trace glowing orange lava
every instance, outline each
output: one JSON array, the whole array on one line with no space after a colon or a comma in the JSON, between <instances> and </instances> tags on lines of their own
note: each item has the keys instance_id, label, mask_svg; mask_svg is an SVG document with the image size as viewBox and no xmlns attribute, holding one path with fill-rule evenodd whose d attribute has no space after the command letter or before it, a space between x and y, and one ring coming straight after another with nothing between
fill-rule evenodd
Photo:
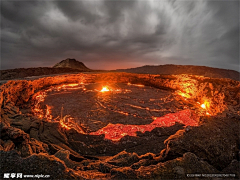
<instances>
[{"instance_id":1,"label":"glowing orange lava","mask_svg":"<svg viewBox=\"0 0 240 180\"><path fill-rule=\"evenodd\" d=\"M201 104L200 102L196 102L199 106L200 104L200 109L202 108L204 111L205 109L206 115L209 115L207 116L212 115L207 111L210 111L210 102L205 98L203 98L204 102L204 103ZM188 98L192 98L188 93L184 93L178 90L177 92L176 90L176 94L181 96L185 99L184 100L190 99ZM184 89L187 91L188 89L189 88ZM190 86L190 84L187 85Z\"/></svg>"},{"instance_id":2,"label":"glowing orange lava","mask_svg":"<svg viewBox=\"0 0 240 180\"><path fill-rule=\"evenodd\" d=\"M50 120L52 119L51 111L51 107L47 105L46 104L47 110L46 108L46 113L45 117Z\"/></svg>"},{"instance_id":3,"label":"glowing orange lava","mask_svg":"<svg viewBox=\"0 0 240 180\"><path fill-rule=\"evenodd\" d=\"M72 129L66 125L63 121L60 121L60 125L64 128L70 130L68 129Z\"/></svg>"},{"instance_id":4,"label":"glowing orange lava","mask_svg":"<svg viewBox=\"0 0 240 180\"><path fill-rule=\"evenodd\" d=\"M69 84L66 86L74 87L80 85L76 83L74 84Z\"/></svg>"},{"instance_id":5,"label":"glowing orange lava","mask_svg":"<svg viewBox=\"0 0 240 180\"><path fill-rule=\"evenodd\" d=\"M143 133L147 131L152 131L154 128L159 127L168 127L172 126L177 122L183 124L187 126L198 126L198 117L189 110L184 110L176 113L168 114L163 117L154 118L154 120L151 124L143 125L134 125L114 124L109 124L105 127L95 132L89 133L92 135L98 135L105 134L105 139L108 139L114 141L118 141L123 137L127 135L132 136L136 136L136 132L139 131Z\"/></svg>"},{"instance_id":6,"label":"glowing orange lava","mask_svg":"<svg viewBox=\"0 0 240 180\"><path fill-rule=\"evenodd\" d=\"M59 122L59 123L63 128L68 129L68 130L72 128L76 130L81 133L85 133L84 132L73 120L74 119L69 116L61 117L60 120L57 118L53 119L52 115L51 114L51 107L47 105L46 106L46 110L41 109L40 103L44 101L48 91L49 92L50 92L54 90L60 91L62 89L71 88L80 88L82 87L78 85L80 84L74 83L76 84L66 84L55 87L52 87L47 90L37 93L34 98L36 102L33 109L34 114L39 118L44 118L49 121L54 121ZM86 90L86 88L83 88L83 90ZM79 83L82 84L84 83ZM80 87L77 87L78 86Z\"/></svg>"},{"instance_id":7,"label":"glowing orange lava","mask_svg":"<svg viewBox=\"0 0 240 180\"><path fill-rule=\"evenodd\" d=\"M204 109L206 109L206 105L204 104L203 104L200 106Z\"/></svg>"},{"instance_id":8,"label":"glowing orange lava","mask_svg":"<svg viewBox=\"0 0 240 180\"><path fill-rule=\"evenodd\" d=\"M176 113L170 114L163 117L154 117L153 120L154 120L151 124L143 125L133 125L113 124L109 124L103 128L95 132L89 133L92 135L96 135L105 134L105 138L114 141L119 141L123 137L128 135L131 136L136 136L136 132L139 131L143 133L147 131L151 131L157 127L168 127L172 126L177 122L183 124L187 126L198 126L198 117L193 114L189 109L187 109ZM59 91L63 89L63 90L69 88L73 89L82 88L85 92L87 89L83 86L79 86L81 85L76 83L74 84L68 84L52 87L47 90L43 91L37 93L34 98L36 102L33 108L34 114L40 118L44 118L50 121L58 121L62 128L68 129L72 128L76 130L81 133L84 133L80 126L78 126L74 119L69 116L62 117L53 119L51 112L51 107L46 105L46 109L42 109L40 105L44 100L47 95L47 92L55 90L55 91ZM210 108L210 100L206 98L199 100L195 103L199 105L195 106L205 114L209 116L213 113ZM102 92L102 93L111 91L112 92L122 92L122 89L113 89L107 86L103 86L101 90L95 89L98 92ZM185 92L178 91L175 93L181 96L186 100L190 100L187 98L194 98L190 94L192 93L187 91L183 91ZM110 110L116 112L123 114L127 116L130 114L122 111ZM127 83L126 84L140 87L144 87L144 85ZM100 106L106 109L104 105L98 102ZM126 90L123 92L127 92L131 90ZM149 108L143 108L149 111ZM187 88L191 85L187 84ZM133 116L137 116L135 114Z\"/></svg>"},{"instance_id":9,"label":"glowing orange lava","mask_svg":"<svg viewBox=\"0 0 240 180\"><path fill-rule=\"evenodd\" d=\"M177 91L176 93L181 96L185 98L190 98L191 96L189 94L181 92L182 91Z\"/></svg>"},{"instance_id":10,"label":"glowing orange lava","mask_svg":"<svg viewBox=\"0 0 240 180\"><path fill-rule=\"evenodd\" d=\"M104 86L104 88L103 86L100 92L106 92L110 91L108 87Z\"/></svg>"},{"instance_id":11,"label":"glowing orange lava","mask_svg":"<svg viewBox=\"0 0 240 180\"><path fill-rule=\"evenodd\" d=\"M206 110L206 115L210 116L211 115L208 111L210 110L210 101L209 103L206 99L203 104L200 105L200 107L205 110ZM198 104L200 104L199 102Z\"/></svg>"},{"instance_id":12,"label":"glowing orange lava","mask_svg":"<svg viewBox=\"0 0 240 180\"><path fill-rule=\"evenodd\" d=\"M140 84L135 84L127 83L127 85L131 85L140 87L144 87L144 85Z\"/></svg>"}]
</instances>

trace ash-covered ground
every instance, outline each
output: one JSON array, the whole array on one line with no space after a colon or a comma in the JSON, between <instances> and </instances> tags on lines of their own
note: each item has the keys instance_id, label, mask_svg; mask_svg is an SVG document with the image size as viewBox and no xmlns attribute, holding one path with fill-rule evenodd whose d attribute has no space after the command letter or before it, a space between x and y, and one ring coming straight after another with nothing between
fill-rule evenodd
<instances>
[{"instance_id":1,"label":"ash-covered ground","mask_svg":"<svg viewBox=\"0 0 240 180\"><path fill-rule=\"evenodd\" d=\"M239 125L240 114L239 109L240 85L238 81L189 75L145 75L122 73L103 73L101 74L74 74L14 81L9 81L1 85L0 103L1 107L1 122L0 126L1 136L1 178L5 172L20 172L24 174L49 174L51 179L189 179L189 174L201 174L202 178L213 175L220 178L239 179ZM116 126L123 129L121 138L114 141L109 134ZM144 130L132 131L136 127ZM100 131L105 133L95 133Z\"/></svg>"}]
</instances>

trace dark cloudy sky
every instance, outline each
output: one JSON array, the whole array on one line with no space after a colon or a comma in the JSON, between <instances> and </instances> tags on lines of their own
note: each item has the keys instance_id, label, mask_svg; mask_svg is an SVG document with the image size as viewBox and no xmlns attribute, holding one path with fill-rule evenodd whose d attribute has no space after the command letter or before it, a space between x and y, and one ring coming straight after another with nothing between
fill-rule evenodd
<instances>
[{"instance_id":1,"label":"dark cloudy sky","mask_svg":"<svg viewBox=\"0 0 240 180\"><path fill-rule=\"evenodd\" d=\"M52 66L61 60L68 58L74 58L85 63L89 68L98 69L111 69L133 67L145 65L176 64L182 64L201 65L228 69L239 70L239 1L187 0L189 1L175 0L170 0L166 1L160 0L93 0L47 1L1 0L1 69L5 69L25 67Z\"/></svg>"}]
</instances>

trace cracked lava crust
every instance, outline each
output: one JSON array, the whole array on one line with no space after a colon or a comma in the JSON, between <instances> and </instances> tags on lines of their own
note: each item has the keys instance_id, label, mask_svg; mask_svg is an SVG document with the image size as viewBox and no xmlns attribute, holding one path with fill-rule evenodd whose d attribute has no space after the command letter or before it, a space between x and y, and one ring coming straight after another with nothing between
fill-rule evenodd
<instances>
[{"instance_id":1,"label":"cracked lava crust","mask_svg":"<svg viewBox=\"0 0 240 180\"><path fill-rule=\"evenodd\" d=\"M190 75L144 75L125 73L102 73L98 74L81 74L63 75L25 80L10 81L1 86L1 151L3 157L13 157L24 163L29 161L57 168L61 165L61 172L53 175L58 177L94 179L136 179L157 178L161 177L170 178L185 178L185 173L195 173L199 172L218 173L231 169L235 173L239 159L239 111L240 83L234 80L210 78ZM27 167L20 166L15 169L28 172ZM45 169L39 168L35 171L52 173ZM2 162L7 168L11 160ZM56 165L55 161L61 163Z\"/></svg>"}]
</instances>

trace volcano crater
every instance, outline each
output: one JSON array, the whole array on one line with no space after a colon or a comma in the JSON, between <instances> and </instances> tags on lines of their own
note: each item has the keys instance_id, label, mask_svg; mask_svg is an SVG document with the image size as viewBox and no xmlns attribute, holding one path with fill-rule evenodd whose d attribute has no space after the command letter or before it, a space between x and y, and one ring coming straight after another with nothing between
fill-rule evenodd
<instances>
[{"instance_id":1,"label":"volcano crater","mask_svg":"<svg viewBox=\"0 0 240 180\"><path fill-rule=\"evenodd\" d=\"M68 168L78 167L76 172L81 174L81 177L88 177L87 173L93 170L101 174L91 173L94 178L103 177L107 178L118 177L120 171L124 177L130 177L127 171L122 170L127 167L133 174L134 178L148 176L145 168L149 168L150 176L155 177L154 167L166 162L170 163L180 157L182 162L187 162L186 157L190 157L196 160L195 156L205 159L208 166L199 166L207 168L211 166L209 172L220 172L230 164L232 160L237 159L239 151L238 135L239 117L239 89L240 85L238 81L226 79L218 79L189 75L144 75L124 73L101 73L97 74L74 74L14 81L10 81L1 86L1 114L2 122L1 137L4 145L8 139L15 145L3 147L16 148L21 157L27 157L34 153L44 152L62 158L59 154L70 153L64 161ZM12 131L18 132L18 137L12 136ZM142 159L149 159L144 164ZM190 152L194 155L185 154ZM104 162L104 171L102 166Z\"/></svg>"},{"instance_id":2,"label":"volcano crater","mask_svg":"<svg viewBox=\"0 0 240 180\"><path fill-rule=\"evenodd\" d=\"M174 104L173 100L170 97L172 93L168 91L147 86L142 86L127 84L115 84L103 85L99 83L92 83L90 84L75 85L75 87L67 86L63 89L54 89L46 94L45 100L38 105L41 107L49 108L53 119L69 115L78 124L84 127L87 132L91 132L96 131L110 123L115 124L127 124L140 125L149 124L153 121L154 117L159 117L169 113L177 112L182 108L174 106L170 107L170 103ZM100 90L105 87L111 90L105 92Z\"/></svg>"}]
</instances>

